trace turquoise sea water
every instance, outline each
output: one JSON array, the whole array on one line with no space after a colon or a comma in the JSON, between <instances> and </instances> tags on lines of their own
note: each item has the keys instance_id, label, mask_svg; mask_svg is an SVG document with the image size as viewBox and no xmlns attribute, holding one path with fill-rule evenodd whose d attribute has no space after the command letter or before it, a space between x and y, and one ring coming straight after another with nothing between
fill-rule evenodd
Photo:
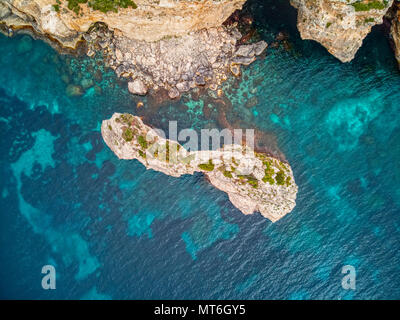
<instances>
[{"instance_id":1,"label":"turquoise sea water","mask_svg":"<svg viewBox=\"0 0 400 320\"><path fill-rule=\"evenodd\" d=\"M59 55L43 42L20 34L11 39L0 35L0 247L0 298L63 299L237 298L243 299L400 299L400 74L388 42L381 27L374 28L353 62L343 65L316 43L300 40L295 24L296 11L284 1L250 1L250 6L260 36L270 43L280 30L289 32L292 49L268 49L268 54L244 70L240 81L231 80L223 87L229 99L222 101L209 96L192 94L160 106L145 97L143 108L136 109L138 98L128 95L125 82L116 79L113 72L90 59ZM164 128L169 120L178 120L178 126L196 128L220 126L226 121L233 126L257 128L263 145L286 158L291 164L299 190L297 204L293 212L274 224L257 214L245 217L230 203L226 194L215 189L199 174L178 179L146 169L136 161L119 161L103 142L99 130L101 121L115 112L129 112L142 115L148 123ZM57 273L57 289L45 291L41 286L41 267L47 264L55 265ZM96 85L77 98L66 95L66 82L77 83L86 78L95 79ZM343 290L341 268L349 264L356 268L356 290ZM255 96L258 100L250 109L245 103Z\"/></svg>"}]
</instances>

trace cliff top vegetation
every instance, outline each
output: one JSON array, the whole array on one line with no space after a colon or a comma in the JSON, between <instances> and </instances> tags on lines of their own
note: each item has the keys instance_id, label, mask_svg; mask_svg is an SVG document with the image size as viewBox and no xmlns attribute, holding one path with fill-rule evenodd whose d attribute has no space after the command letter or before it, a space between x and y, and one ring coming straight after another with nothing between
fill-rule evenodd
<instances>
[{"instance_id":1,"label":"cliff top vegetation","mask_svg":"<svg viewBox=\"0 0 400 320\"><path fill-rule=\"evenodd\" d=\"M94 10L98 10L104 13L110 12L110 11L114 12L118 12L118 8L126 8L130 7L136 10L137 6L132 0L65 0L67 3L67 8L72 11L76 14L79 14L81 10L81 4L86 4ZM52 5L57 12L60 10L61 0L56 0L56 4Z\"/></svg>"}]
</instances>

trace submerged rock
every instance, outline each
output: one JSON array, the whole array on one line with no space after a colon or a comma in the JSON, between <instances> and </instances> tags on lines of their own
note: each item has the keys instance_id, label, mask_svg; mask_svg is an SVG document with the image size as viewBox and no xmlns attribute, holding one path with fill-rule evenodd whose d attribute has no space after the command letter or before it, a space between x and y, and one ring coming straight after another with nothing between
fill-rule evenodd
<instances>
[{"instance_id":1,"label":"submerged rock","mask_svg":"<svg viewBox=\"0 0 400 320\"><path fill-rule=\"evenodd\" d=\"M100 86L96 85L94 85L94 91L96 95L101 95L102 93L102 88Z\"/></svg>"},{"instance_id":2,"label":"submerged rock","mask_svg":"<svg viewBox=\"0 0 400 320\"><path fill-rule=\"evenodd\" d=\"M78 85L77 85L69 84L66 89L66 93L67 95L72 97L76 96L80 96L83 95L84 91L82 87Z\"/></svg>"},{"instance_id":3,"label":"submerged rock","mask_svg":"<svg viewBox=\"0 0 400 320\"><path fill-rule=\"evenodd\" d=\"M24 36L19 42L17 48L17 52L18 54L22 54L27 53L31 51L33 47L33 41L31 37L29 36Z\"/></svg>"},{"instance_id":4,"label":"submerged rock","mask_svg":"<svg viewBox=\"0 0 400 320\"><path fill-rule=\"evenodd\" d=\"M85 89L85 90L93 86L94 84L94 83L93 79L83 78L85 79L82 79L80 83L83 89Z\"/></svg>"},{"instance_id":5,"label":"submerged rock","mask_svg":"<svg viewBox=\"0 0 400 320\"><path fill-rule=\"evenodd\" d=\"M245 107L247 108L251 108L257 105L258 103L259 102L257 97L255 96L252 97L246 101Z\"/></svg>"}]
</instances>

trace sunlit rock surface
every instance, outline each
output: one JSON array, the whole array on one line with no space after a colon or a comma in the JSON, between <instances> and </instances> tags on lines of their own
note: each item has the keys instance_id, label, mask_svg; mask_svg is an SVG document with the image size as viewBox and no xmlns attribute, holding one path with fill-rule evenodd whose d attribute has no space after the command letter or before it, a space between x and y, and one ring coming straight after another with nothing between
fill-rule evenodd
<instances>
[{"instance_id":1,"label":"sunlit rock surface","mask_svg":"<svg viewBox=\"0 0 400 320\"><path fill-rule=\"evenodd\" d=\"M111 119L102 121L101 132L104 140L111 150L121 159L137 159L147 168L175 177L196 172L203 172L213 186L227 193L232 204L245 214L250 214L254 212L259 212L265 217L275 222L293 210L298 188L295 182L292 171L289 165L262 153L252 152L249 147L232 144L217 150L188 151L175 141L163 138L159 133L143 123L140 118L132 115L115 113Z\"/></svg>"},{"instance_id":2,"label":"sunlit rock surface","mask_svg":"<svg viewBox=\"0 0 400 320\"><path fill-rule=\"evenodd\" d=\"M381 24L384 16L387 11L394 1L392 0L301 0L290 0L291 4L298 9L298 15L297 26L300 32L302 39L308 39L317 41L323 45L330 53L343 62L348 62L352 60L360 47L362 46L363 40L369 33L374 25Z\"/></svg>"},{"instance_id":3,"label":"sunlit rock surface","mask_svg":"<svg viewBox=\"0 0 400 320\"><path fill-rule=\"evenodd\" d=\"M168 36L181 36L192 31L219 26L237 9L241 8L246 0L204 0L200 1L182 0L178 1L170 0L135 0L136 8L119 8L117 13L113 12L104 13L90 8L85 4L80 5L82 11L78 15L67 8L67 1L61 1L59 12L56 12L53 6L57 2L54 0L1 0L0 5L0 21L16 28L30 26L39 33L47 35L57 40L67 47L74 47L81 38L82 33L86 32L95 22L103 22L111 29L130 39L156 41Z\"/></svg>"}]
</instances>

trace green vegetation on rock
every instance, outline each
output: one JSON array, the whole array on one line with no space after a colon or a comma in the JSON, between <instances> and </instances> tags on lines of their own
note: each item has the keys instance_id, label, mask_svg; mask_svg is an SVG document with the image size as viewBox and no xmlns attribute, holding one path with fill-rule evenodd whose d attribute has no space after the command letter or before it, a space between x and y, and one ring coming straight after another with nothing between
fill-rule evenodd
<instances>
[{"instance_id":1,"label":"green vegetation on rock","mask_svg":"<svg viewBox=\"0 0 400 320\"><path fill-rule=\"evenodd\" d=\"M131 125L134 119L134 116L130 114L122 114L119 119L119 121L120 121L127 124Z\"/></svg>"},{"instance_id":2,"label":"green vegetation on rock","mask_svg":"<svg viewBox=\"0 0 400 320\"><path fill-rule=\"evenodd\" d=\"M56 4L53 5L54 10L57 12L61 11L60 10L60 6L61 2L60 0L56 0Z\"/></svg>"},{"instance_id":3,"label":"green vegetation on rock","mask_svg":"<svg viewBox=\"0 0 400 320\"><path fill-rule=\"evenodd\" d=\"M291 184L291 178L289 175L286 179L286 185L288 188Z\"/></svg>"},{"instance_id":4,"label":"green vegetation on rock","mask_svg":"<svg viewBox=\"0 0 400 320\"><path fill-rule=\"evenodd\" d=\"M89 6L93 8L94 10L98 10L104 13L111 11L118 12L118 8L126 8L131 7L136 10L137 6L132 0L90 0L89 2Z\"/></svg>"},{"instance_id":5,"label":"green vegetation on rock","mask_svg":"<svg viewBox=\"0 0 400 320\"><path fill-rule=\"evenodd\" d=\"M214 163L213 165L212 160L208 160L210 161L207 163L199 164L198 167L202 170L209 171L213 171L214 169Z\"/></svg>"},{"instance_id":6,"label":"green vegetation on rock","mask_svg":"<svg viewBox=\"0 0 400 320\"><path fill-rule=\"evenodd\" d=\"M78 14L79 14L81 9L80 4L86 4L94 10L97 10L106 13L110 11L118 12L118 8L126 8L130 7L136 10L137 6L132 0L65 0L68 2L67 7L71 10ZM58 13L59 9L58 0L57 5L53 5L54 8Z\"/></svg>"},{"instance_id":7,"label":"green vegetation on rock","mask_svg":"<svg viewBox=\"0 0 400 320\"><path fill-rule=\"evenodd\" d=\"M125 141L129 142L133 140L134 134L132 129L128 127L123 130L122 137Z\"/></svg>"},{"instance_id":8,"label":"green vegetation on rock","mask_svg":"<svg viewBox=\"0 0 400 320\"><path fill-rule=\"evenodd\" d=\"M382 1L375 0L373 1L365 2L361 1L350 4L356 9L354 10L358 12L361 11L368 11L374 9L381 10L386 8L387 1L382 2Z\"/></svg>"},{"instance_id":9,"label":"green vegetation on rock","mask_svg":"<svg viewBox=\"0 0 400 320\"><path fill-rule=\"evenodd\" d=\"M232 178L233 176L232 177L232 172L228 170L226 170L225 166L221 166L217 169L221 172L222 172L223 175L228 178Z\"/></svg>"},{"instance_id":10,"label":"green vegetation on rock","mask_svg":"<svg viewBox=\"0 0 400 320\"><path fill-rule=\"evenodd\" d=\"M232 174L231 171L225 170L224 169L223 174L224 176L228 178L232 178Z\"/></svg>"},{"instance_id":11,"label":"green vegetation on rock","mask_svg":"<svg viewBox=\"0 0 400 320\"><path fill-rule=\"evenodd\" d=\"M238 175L239 179L244 180L242 179L246 179L247 183L251 185L254 188L258 188L258 179L256 178L252 175Z\"/></svg>"},{"instance_id":12,"label":"green vegetation on rock","mask_svg":"<svg viewBox=\"0 0 400 320\"><path fill-rule=\"evenodd\" d=\"M139 154L141 157L146 159L146 154L141 150L139 150Z\"/></svg>"},{"instance_id":13,"label":"green vegetation on rock","mask_svg":"<svg viewBox=\"0 0 400 320\"><path fill-rule=\"evenodd\" d=\"M275 181L272 176L275 172L271 166L271 163L267 160L266 159L263 163L266 167L264 171L265 171L265 174L262 180L263 182L267 183L267 182L272 185L275 184Z\"/></svg>"},{"instance_id":14,"label":"green vegetation on rock","mask_svg":"<svg viewBox=\"0 0 400 320\"><path fill-rule=\"evenodd\" d=\"M148 145L148 144L144 136L141 135L137 137L138 142L142 148L143 149L147 149Z\"/></svg>"},{"instance_id":15,"label":"green vegetation on rock","mask_svg":"<svg viewBox=\"0 0 400 320\"><path fill-rule=\"evenodd\" d=\"M275 184L275 180L271 177L267 176L264 176L262 180L264 183L268 183L267 182L271 185L274 185Z\"/></svg>"},{"instance_id":16,"label":"green vegetation on rock","mask_svg":"<svg viewBox=\"0 0 400 320\"><path fill-rule=\"evenodd\" d=\"M166 161L169 162L170 158L170 148L169 141L167 141L166 144Z\"/></svg>"},{"instance_id":17,"label":"green vegetation on rock","mask_svg":"<svg viewBox=\"0 0 400 320\"><path fill-rule=\"evenodd\" d=\"M275 177L277 185L284 185L286 181L285 178L286 178L284 173L283 171L279 171L276 175L276 177Z\"/></svg>"}]
</instances>

